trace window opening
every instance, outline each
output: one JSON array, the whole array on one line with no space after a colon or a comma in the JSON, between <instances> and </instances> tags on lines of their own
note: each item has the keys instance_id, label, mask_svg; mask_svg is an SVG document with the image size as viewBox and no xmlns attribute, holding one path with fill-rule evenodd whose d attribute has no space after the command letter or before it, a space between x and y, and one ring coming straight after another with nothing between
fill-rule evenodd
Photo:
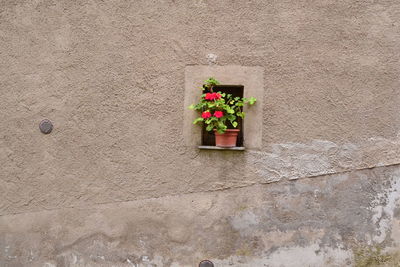
<instances>
[{"instance_id":1,"label":"window opening","mask_svg":"<svg viewBox=\"0 0 400 267\"><path fill-rule=\"evenodd\" d=\"M213 88L214 92L219 92L228 94L232 94L233 97L241 97L241 99L244 95L244 86L240 85L215 85ZM206 127L207 126L203 125L202 130L202 146L215 146L215 136L213 131L206 131ZM244 139L243 126L243 122L241 118L239 116L238 121L238 126L234 129L240 129L240 131L238 137L236 146L239 147L243 147ZM203 93L207 93L210 92L206 89Z\"/></svg>"}]
</instances>

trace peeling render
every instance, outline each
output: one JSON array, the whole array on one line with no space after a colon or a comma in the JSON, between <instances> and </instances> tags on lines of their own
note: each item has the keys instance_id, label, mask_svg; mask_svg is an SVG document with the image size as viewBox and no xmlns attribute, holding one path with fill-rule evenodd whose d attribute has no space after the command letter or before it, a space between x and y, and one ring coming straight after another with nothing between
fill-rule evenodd
<instances>
[{"instance_id":1,"label":"peeling render","mask_svg":"<svg viewBox=\"0 0 400 267\"><path fill-rule=\"evenodd\" d=\"M247 160L255 165L255 173L262 177L262 182L275 182L284 179L295 179L344 172L356 169L370 168L378 166L383 166L395 164L399 162L400 148L400 139L389 140L380 138L372 138L367 142L361 145L349 143L339 144L330 141L322 140L314 140L310 143L297 143L275 144L271 145L271 152L259 151L250 151Z\"/></svg>"},{"instance_id":2,"label":"peeling render","mask_svg":"<svg viewBox=\"0 0 400 267\"><path fill-rule=\"evenodd\" d=\"M373 237L373 241L376 243L382 243L390 232L393 225L394 213L398 207L400 196L400 172L396 172L390 180L388 181L389 185L387 189L383 192L379 193L376 198L371 205L373 208L374 215L372 218L372 222L377 226L377 230L378 234Z\"/></svg>"}]
</instances>

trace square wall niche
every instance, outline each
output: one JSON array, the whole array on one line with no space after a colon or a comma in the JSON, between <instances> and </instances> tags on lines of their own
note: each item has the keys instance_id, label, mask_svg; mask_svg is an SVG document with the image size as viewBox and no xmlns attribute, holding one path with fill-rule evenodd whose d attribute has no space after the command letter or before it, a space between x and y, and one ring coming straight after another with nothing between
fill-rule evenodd
<instances>
[{"instance_id":1,"label":"square wall niche","mask_svg":"<svg viewBox=\"0 0 400 267\"><path fill-rule=\"evenodd\" d=\"M185 89L184 112L184 126L183 130L185 145L191 147L197 147L202 146L207 147L215 145L214 134L208 132L200 125L193 125L192 121L200 115L195 111L188 109L190 105L198 102L203 92L201 88L207 78L213 77L220 81L221 85L217 86L217 90L239 96L250 97L255 97L257 100L256 104L250 107L245 107L246 116L243 121L238 126L241 130L238 140L237 147L246 147L246 149L261 149L262 143L262 138L264 83L263 75L264 71L262 67L226 66L187 66L185 70Z\"/></svg>"}]
</instances>

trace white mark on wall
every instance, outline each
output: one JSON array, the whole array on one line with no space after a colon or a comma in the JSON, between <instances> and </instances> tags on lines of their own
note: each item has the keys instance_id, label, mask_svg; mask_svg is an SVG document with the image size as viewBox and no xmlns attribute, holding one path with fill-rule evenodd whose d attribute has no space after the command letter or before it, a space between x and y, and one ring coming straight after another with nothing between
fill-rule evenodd
<instances>
[{"instance_id":1,"label":"white mark on wall","mask_svg":"<svg viewBox=\"0 0 400 267\"><path fill-rule=\"evenodd\" d=\"M207 58L208 63L211 67L211 65L215 65L217 62L217 58L219 57L215 54L209 53L211 54L207 54L206 58Z\"/></svg>"},{"instance_id":2,"label":"white mark on wall","mask_svg":"<svg viewBox=\"0 0 400 267\"><path fill-rule=\"evenodd\" d=\"M91 260L92 259L96 259L94 260L100 259L104 261L105 259L105 257L101 255L90 255Z\"/></svg>"},{"instance_id":3,"label":"white mark on wall","mask_svg":"<svg viewBox=\"0 0 400 267\"><path fill-rule=\"evenodd\" d=\"M78 262L78 258L77 255L76 255L72 253L72 263L75 264Z\"/></svg>"},{"instance_id":4,"label":"white mark on wall","mask_svg":"<svg viewBox=\"0 0 400 267\"><path fill-rule=\"evenodd\" d=\"M127 261L131 266L138 267L138 265L134 263L128 258Z\"/></svg>"},{"instance_id":5,"label":"white mark on wall","mask_svg":"<svg viewBox=\"0 0 400 267\"><path fill-rule=\"evenodd\" d=\"M315 199L319 198L322 194L320 190L316 189L314 191L314 197Z\"/></svg>"},{"instance_id":6,"label":"white mark on wall","mask_svg":"<svg viewBox=\"0 0 400 267\"><path fill-rule=\"evenodd\" d=\"M10 255L10 246L6 246L5 249L5 254L8 260L9 259L15 259L18 257L16 256Z\"/></svg>"},{"instance_id":7,"label":"white mark on wall","mask_svg":"<svg viewBox=\"0 0 400 267\"><path fill-rule=\"evenodd\" d=\"M149 256L144 255L142 256L141 257L142 262L150 262Z\"/></svg>"},{"instance_id":8,"label":"white mark on wall","mask_svg":"<svg viewBox=\"0 0 400 267\"><path fill-rule=\"evenodd\" d=\"M30 262L34 260L34 258L35 258L32 250L31 249L28 257L28 261Z\"/></svg>"}]
</instances>

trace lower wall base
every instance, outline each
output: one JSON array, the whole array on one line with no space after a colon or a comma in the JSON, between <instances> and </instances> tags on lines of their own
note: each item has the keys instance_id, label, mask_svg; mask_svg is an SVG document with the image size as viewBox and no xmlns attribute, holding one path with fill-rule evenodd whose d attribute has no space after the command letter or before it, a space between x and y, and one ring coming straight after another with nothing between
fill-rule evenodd
<instances>
[{"instance_id":1,"label":"lower wall base","mask_svg":"<svg viewBox=\"0 0 400 267\"><path fill-rule=\"evenodd\" d=\"M396 250L400 241L400 211L399 206L400 166L390 166L313 178L214 192L209 192L96 206L87 208L76 208L0 216L0 266L191 266L197 266L202 259L210 259L218 266L345 266L361 260L359 251L364 251L368 248L380 247Z\"/></svg>"}]
</instances>

